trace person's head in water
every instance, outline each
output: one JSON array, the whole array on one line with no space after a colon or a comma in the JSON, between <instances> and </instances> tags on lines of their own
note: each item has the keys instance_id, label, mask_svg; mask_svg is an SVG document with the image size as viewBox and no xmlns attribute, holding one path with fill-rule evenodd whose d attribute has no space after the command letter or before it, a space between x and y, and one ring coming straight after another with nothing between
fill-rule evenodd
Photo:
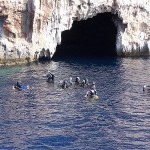
<instances>
[{"instance_id":1,"label":"person's head in water","mask_svg":"<svg viewBox=\"0 0 150 150\"><path fill-rule=\"evenodd\" d=\"M54 81L54 76L49 70L47 76L48 81Z\"/></svg>"},{"instance_id":2,"label":"person's head in water","mask_svg":"<svg viewBox=\"0 0 150 150\"><path fill-rule=\"evenodd\" d=\"M88 84L88 79L87 78L83 79L85 80L85 84Z\"/></svg>"},{"instance_id":3,"label":"person's head in water","mask_svg":"<svg viewBox=\"0 0 150 150\"><path fill-rule=\"evenodd\" d=\"M76 78L75 82L78 83L79 83L80 79L81 78L77 77Z\"/></svg>"},{"instance_id":4,"label":"person's head in water","mask_svg":"<svg viewBox=\"0 0 150 150\"><path fill-rule=\"evenodd\" d=\"M95 95L94 90L91 90L90 92L90 96L94 96Z\"/></svg>"},{"instance_id":5,"label":"person's head in water","mask_svg":"<svg viewBox=\"0 0 150 150\"><path fill-rule=\"evenodd\" d=\"M18 83L17 81L16 86L20 88L20 86L21 86L19 82Z\"/></svg>"},{"instance_id":6,"label":"person's head in water","mask_svg":"<svg viewBox=\"0 0 150 150\"><path fill-rule=\"evenodd\" d=\"M81 84L83 86L85 86L85 81L84 78Z\"/></svg>"},{"instance_id":7,"label":"person's head in water","mask_svg":"<svg viewBox=\"0 0 150 150\"><path fill-rule=\"evenodd\" d=\"M96 89L96 87L95 82L92 82L92 86L91 87L92 89Z\"/></svg>"},{"instance_id":8,"label":"person's head in water","mask_svg":"<svg viewBox=\"0 0 150 150\"><path fill-rule=\"evenodd\" d=\"M66 88L67 86L66 80L64 80L62 84L62 88Z\"/></svg>"}]
</instances>

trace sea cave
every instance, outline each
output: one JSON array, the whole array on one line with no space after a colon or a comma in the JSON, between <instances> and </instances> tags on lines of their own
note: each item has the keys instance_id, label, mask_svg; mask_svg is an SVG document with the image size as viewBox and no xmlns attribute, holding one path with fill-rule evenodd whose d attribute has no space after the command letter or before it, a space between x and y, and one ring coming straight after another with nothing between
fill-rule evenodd
<instances>
[{"instance_id":1,"label":"sea cave","mask_svg":"<svg viewBox=\"0 0 150 150\"><path fill-rule=\"evenodd\" d=\"M99 56L97 57L104 56L116 56L116 44L117 28L114 23L113 20L116 16L110 13L102 13L86 20L76 21L74 21L71 29L69 30L63 31L61 36L62 40L60 45L57 46L55 56Z\"/></svg>"}]
</instances>

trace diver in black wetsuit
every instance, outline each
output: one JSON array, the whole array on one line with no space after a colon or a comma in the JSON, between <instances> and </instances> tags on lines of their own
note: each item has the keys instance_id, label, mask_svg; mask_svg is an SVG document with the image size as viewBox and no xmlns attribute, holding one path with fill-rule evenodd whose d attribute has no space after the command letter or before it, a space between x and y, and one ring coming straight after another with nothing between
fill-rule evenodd
<instances>
[{"instance_id":1,"label":"diver in black wetsuit","mask_svg":"<svg viewBox=\"0 0 150 150\"><path fill-rule=\"evenodd\" d=\"M76 85L79 85L80 83L80 78L78 77L76 77L75 82Z\"/></svg>"},{"instance_id":2,"label":"diver in black wetsuit","mask_svg":"<svg viewBox=\"0 0 150 150\"><path fill-rule=\"evenodd\" d=\"M68 87L73 85L72 78L72 77L69 78Z\"/></svg>"},{"instance_id":3,"label":"diver in black wetsuit","mask_svg":"<svg viewBox=\"0 0 150 150\"><path fill-rule=\"evenodd\" d=\"M94 98L92 97L97 96L97 94L96 90L91 89L91 90L86 93L85 96L86 97Z\"/></svg>"},{"instance_id":4,"label":"diver in black wetsuit","mask_svg":"<svg viewBox=\"0 0 150 150\"><path fill-rule=\"evenodd\" d=\"M88 84L88 79L86 78L84 79L85 81L86 86L88 86L89 82Z\"/></svg>"},{"instance_id":5,"label":"diver in black wetsuit","mask_svg":"<svg viewBox=\"0 0 150 150\"><path fill-rule=\"evenodd\" d=\"M14 87L16 89L20 89L21 87L20 83L18 81Z\"/></svg>"},{"instance_id":6,"label":"diver in black wetsuit","mask_svg":"<svg viewBox=\"0 0 150 150\"><path fill-rule=\"evenodd\" d=\"M93 98L95 95L95 93L93 89L92 89L86 93L85 97L88 97Z\"/></svg>"},{"instance_id":7,"label":"diver in black wetsuit","mask_svg":"<svg viewBox=\"0 0 150 150\"><path fill-rule=\"evenodd\" d=\"M47 82L48 82L52 81L53 83L54 79L54 75L52 73L48 72L47 77Z\"/></svg>"},{"instance_id":8,"label":"diver in black wetsuit","mask_svg":"<svg viewBox=\"0 0 150 150\"><path fill-rule=\"evenodd\" d=\"M81 84L82 87L85 87L86 86L86 82L84 78Z\"/></svg>"},{"instance_id":9,"label":"diver in black wetsuit","mask_svg":"<svg viewBox=\"0 0 150 150\"><path fill-rule=\"evenodd\" d=\"M65 79L61 84L60 82L60 87L64 89L67 88L67 83Z\"/></svg>"},{"instance_id":10,"label":"diver in black wetsuit","mask_svg":"<svg viewBox=\"0 0 150 150\"><path fill-rule=\"evenodd\" d=\"M94 81L92 84L91 90L92 89L93 90L95 95L97 95L96 85Z\"/></svg>"}]
</instances>

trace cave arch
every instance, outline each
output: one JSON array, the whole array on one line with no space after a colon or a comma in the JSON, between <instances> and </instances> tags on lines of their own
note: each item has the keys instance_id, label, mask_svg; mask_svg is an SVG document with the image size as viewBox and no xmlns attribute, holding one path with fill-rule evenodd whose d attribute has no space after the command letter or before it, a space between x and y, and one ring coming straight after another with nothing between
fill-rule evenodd
<instances>
[{"instance_id":1,"label":"cave arch","mask_svg":"<svg viewBox=\"0 0 150 150\"><path fill-rule=\"evenodd\" d=\"M115 56L117 55L116 50L116 42L117 32L117 28L112 20L117 16L112 14L107 12L107 13L98 14L98 15L88 19L87 20L75 21L74 22L71 29L62 32L62 40L61 44L57 46L55 56L62 56L64 55L75 56Z\"/></svg>"}]
</instances>

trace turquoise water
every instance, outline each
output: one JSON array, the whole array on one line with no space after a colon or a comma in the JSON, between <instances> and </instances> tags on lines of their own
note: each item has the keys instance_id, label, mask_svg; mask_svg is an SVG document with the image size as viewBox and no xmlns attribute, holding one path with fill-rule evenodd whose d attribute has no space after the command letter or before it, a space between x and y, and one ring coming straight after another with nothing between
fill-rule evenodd
<instances>
[{"instance_id":1,"label":"turquoise water","mask_svg":"<svg viewBox=\"0 0 150 150\"><path fill-rule=\"evenodd\" d=\"M1 68L0 71L0 149L5 150L21 150L53 150L55 149L60 150L109 150L146 149L150 149L150 93L143 93L142 88L144 84L150 84L150 70L149 68L150 60L145 58L138 58L134 59L130 58L118 58L104 57L102 58L81 58L83 59L75 58L68 59L66 58L56 59L48 63L40 63L28 65ZM84 95L88 89L80 87L74 86L64 90L60 89L58 86L59 81L63 79L68 79L71 75L74 80L77 75L82 79L86 76L90 82L95 81L96 83L97 91L100 98L99 100L93 100L85 99ZM22 91L16 91L11 87L18 81L25 85L29 85L31 89ZM51 84L45 83L45 77L48 69L55 75L55 82Z\"/></svg>"}]
</instances>

